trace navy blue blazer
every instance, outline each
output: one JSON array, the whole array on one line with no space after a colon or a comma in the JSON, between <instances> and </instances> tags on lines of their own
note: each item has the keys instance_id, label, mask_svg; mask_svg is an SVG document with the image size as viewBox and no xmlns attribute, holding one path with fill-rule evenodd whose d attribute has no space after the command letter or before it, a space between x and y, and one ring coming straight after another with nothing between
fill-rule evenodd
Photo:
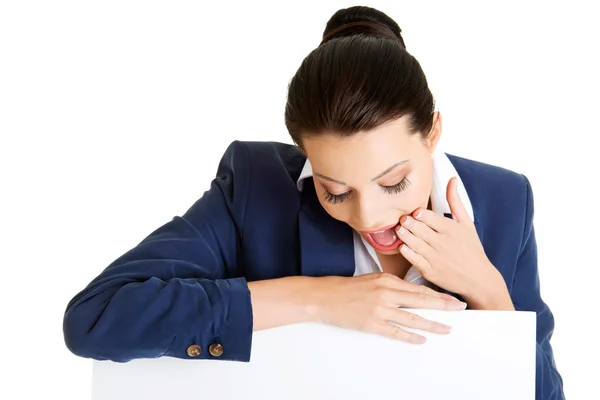
<instances>
[{"instance_id":1,"label":"navy blue blazer","mask_svg":"<svg viewBox=\"0 0 600 400\"><path fill-rule=\"evenodd\" d=\"M352 276L355 268L352 231L349 226L330 217L319 204L312 179L305 180L303 192L297 189L296 183L306 159L293 145L270 142L243 142L235 141L225 152L209 189L181 216L175 216L113 262L68 304L63 326L66 345L74 354L95 359L125 362L133 359L168 356L186 359L211 359L217 357L207 350L194 357L188 355L187 348L195 343L205 350L215 343L222 344L221 360L250 361L253 320L250 294L247 282L295 275L314 276ZM475 224L487 256L505 279L516 309L537 312L537 399L563 399L562 379L556 369L550 342L554 327L553 315L540 296L535 236L532 222L534 209L531 186L525 176L497 167L449 155L465 186L473 207Z\"/></svg>"}]
</instances>

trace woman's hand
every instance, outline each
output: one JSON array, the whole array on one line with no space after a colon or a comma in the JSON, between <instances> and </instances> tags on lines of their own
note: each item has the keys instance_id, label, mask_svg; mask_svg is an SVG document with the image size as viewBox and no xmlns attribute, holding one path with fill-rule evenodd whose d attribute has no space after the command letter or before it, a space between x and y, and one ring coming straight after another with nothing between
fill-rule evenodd
<instances>
[{"instance_id":1,"label":"woman's hand","mask_svg":"<svg viewBox=\"0 0 600 400\"><path fill-rule=\"evenodd\" d=\"M439 293L427 287L407 282L394 275L385 273L374 273L351 277L340 277L334 276L317 278L314 283L313 294L317 294L313 304L317 304L316 321L345 328L379 334L395 339L417 344L425 343L425 337L415 333L406 331L390 322L407 327L440 334L450 333L450 327L421 317L398 307L434 309L457 311L465 309L466 304L448 295Z\"/></svg>"},{"instance_id":2,"label":"woman's hand","mask_svg":"<svg viewBox=\"0 0 600 400\"><path fill-rule=\"evenodd\" d=\"M438 286L462 296L472 308L514 310L505 282L498 271L487 258L472 221L458 195L456 177L449 181L447 189L447 199L450 206L453 218L447 218L427 209L416 209L411 216L403 216L400 221L402 225L395 232L404 243L400 249L402 255L420 271L424 278Z\"/></svg>"}]
</instances>

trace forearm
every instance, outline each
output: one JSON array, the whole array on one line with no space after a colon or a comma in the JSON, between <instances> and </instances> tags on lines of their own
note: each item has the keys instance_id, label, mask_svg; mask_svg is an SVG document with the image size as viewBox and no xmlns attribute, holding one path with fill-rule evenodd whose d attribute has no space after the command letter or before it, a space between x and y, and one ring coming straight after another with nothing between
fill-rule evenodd
<instances>
[{"instance_id":1,"label":"forearm","mask_svg":"<svg viewBox=\"0 0 600 400\"><path fill-rule=\"evenodd\" d=\"M316 321L317 297L314 295L319 278L299 276L274 279L249 282L248 285L251 295L253 318L253 330L257 331L290 324Z\"/></svg>"},{"instance_id":2,"label":"forearm","mask_svg":"<svg viewBox=\"0 0 600 400\"><path fill-rule=\"evenodd\" d=\"M160 260L147 260L143 263L127 263L108 272L117 272L109 279L104 278L104 283L90 286L71 302L65 314L63 327L67 346L74 354L95 359L123 362L138 358L153 358L166 355L181 358L192 358L187 352L188 347L194 343L204 349L217 341L226 349L221 359L249 360L252 329L250 295L244 278L214 280L187 278L173 278L165 280L155 276L142 282L131 282L127 272L132 276L172 270L181 275L187 264ZM209 351L202 351L198 358L210 358Z\"/></svg>"}]
</instances>

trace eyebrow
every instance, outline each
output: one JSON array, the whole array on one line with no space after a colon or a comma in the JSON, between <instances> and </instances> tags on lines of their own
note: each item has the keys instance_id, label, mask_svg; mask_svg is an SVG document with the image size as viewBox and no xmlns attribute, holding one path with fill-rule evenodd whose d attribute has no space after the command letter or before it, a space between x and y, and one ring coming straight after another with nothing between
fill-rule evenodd
<instances>
[{"instance_id":1,"label":"eyebrow","mask_svg":"<svg viewBox=\"0 0 600 400\"><path fill-rule=\"evenodd\" d=\"M404 164L410 160L404 160L399 162L398 162L389 167L373 178L372 177L372 181L374 181L384 176L399 166ZM313 174L325 180L338 184L347 186L347 184L343 182L324 175L317 172L314 172Z\"/></svg>"}]
</instances>

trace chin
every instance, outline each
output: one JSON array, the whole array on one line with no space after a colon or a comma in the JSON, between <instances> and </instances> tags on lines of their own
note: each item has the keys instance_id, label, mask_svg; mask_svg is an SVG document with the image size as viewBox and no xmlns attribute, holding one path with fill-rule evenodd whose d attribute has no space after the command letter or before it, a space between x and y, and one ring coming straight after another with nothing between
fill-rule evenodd
<instances>
[{"instance_id":1,"label":"chin","mask_svg":"<svg viewBox=\"0 0 600 400\"><path fill-rule=\"evenodd\" d=\"M393 255L400 254L400 252L399 248L395 248L397 249L386 251L382 251L375 249L376 253L384 255Z\"/></svg>"}]
</instances>

